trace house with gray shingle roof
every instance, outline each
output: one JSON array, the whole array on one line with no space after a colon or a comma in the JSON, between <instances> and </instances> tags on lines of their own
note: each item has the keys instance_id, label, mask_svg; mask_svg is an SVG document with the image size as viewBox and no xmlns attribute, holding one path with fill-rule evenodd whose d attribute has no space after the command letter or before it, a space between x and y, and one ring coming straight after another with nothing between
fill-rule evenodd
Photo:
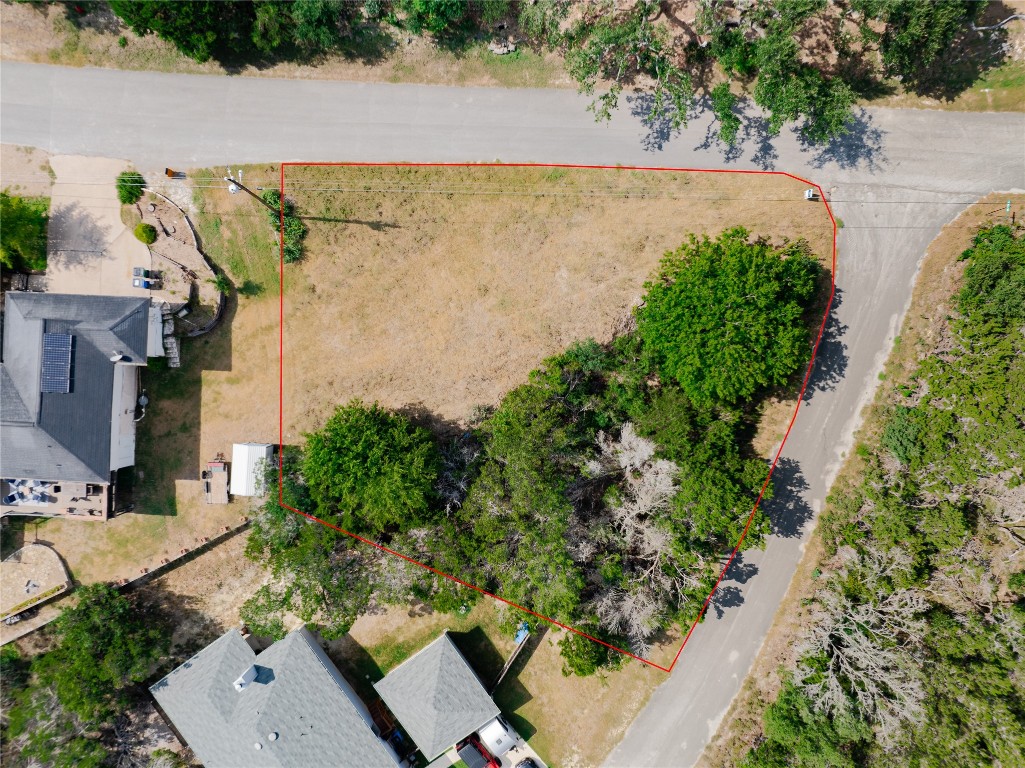
<instances>
[{"instance_id":1,"label":"house with gray shingle roof","mask_svg":"<svg viewBox=\"0 0 1025 768\"><path fill-rule=\"evenodd\" d=\"M479 730L500 715L500 711L446 631L443 635L395 668L373 686L427 759L432 761L463 739Z\"/></svg>"},{"instance_id":2,"label":"house with gray shingle roof","mask_svg":"<svg viewBox=\"0 0 1025 768\"><path fill-rule=\"evenodd\" d=\"M148 355L162 355L164 350L150 350L153 312L149 298L69 295L28 292L7 292L4 305L2 357L0 364L0 425L4 446L0 461L0 476L3 480L1 514L53 516L64 515L86 519L106 519L114 504L112 488L117 470L134 465L135 443L135 418L140 369L146 365Z\"/></svg>"},{"instance_id":3,"label":"house with gray shingle roof","mask_svg":"<svg viewBox=\"0 0 1025 768\"><path fill-rule=\"evenodd\" d=\"M370 712L306 628L301 627L262 652L256 653L237 630L231 630L149 688L161 710L206 768L393 768L401 763L389 744L378 736Z\"/></svg>"}]
</instances>

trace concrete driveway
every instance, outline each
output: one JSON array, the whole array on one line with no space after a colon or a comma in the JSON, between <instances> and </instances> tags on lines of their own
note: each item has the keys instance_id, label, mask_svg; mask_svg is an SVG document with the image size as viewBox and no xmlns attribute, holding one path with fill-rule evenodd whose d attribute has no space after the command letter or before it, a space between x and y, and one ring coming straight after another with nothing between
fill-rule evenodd
<instances>
[{"instance_id":1,"label":"concrete driveway","mask_svg":"<svg viewBox=\"0 0 1025 768\"><path fill-rule=\"evenodd\" d=\"M115 183L117 175L129 167L126 161L92 157L54 156L50 161L56 175L51 194L48 252L45 289L54 293L123 296L148 296L150 291L132 286L132 272L135 267L150 268L150 252L121 221L121 205L117 197Z\"/></svg>"},{"instance_id":2,"label":"concrete driveway","mask_svg":"<svg viewBox=\"0 0 1025 768\"><path fill-rule=\"evenodd\" d=\"M742 149L732 154L714 142L710 118L701 116L676 135L664 125L645 125L626 108L608 124L595 125L583 98L564 91L514 90L205 77L53 67L5 61L0 77L0 105L3 109L2 141L64 152L115 154L146 168L303 160L517 161L651 165L665 167L778 169L813 179L829 191L836 214L844 220L837 277L838 298L810 392L782 456L772 514L774 531L765 550L749 553L663 683L609 759L610 766L691 766L713 733L751 665L791 579L822 501L847 449L908 304L919 263L929 242L964 206L993 190L1025 189L1025 115L872 109L860 112L847 137L821 149L807 147L791 132L772 138L754 113ZM177 109L166 109L169 93Z\"/></svg>"}]
</instances>

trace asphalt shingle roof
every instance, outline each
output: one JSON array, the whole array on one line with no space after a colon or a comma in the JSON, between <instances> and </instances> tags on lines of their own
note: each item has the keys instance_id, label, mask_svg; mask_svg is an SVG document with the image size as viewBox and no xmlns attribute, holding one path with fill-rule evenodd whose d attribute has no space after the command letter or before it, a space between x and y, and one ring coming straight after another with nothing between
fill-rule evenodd
<instances>
[{"instance_id":1,"label":"asphalt shingle roof","mask_svg":"<svg viewBox=\"0 0 1025 768\"><path fill-rule=\"evenodd\" d=\"M9 291L6 295L0 403L0 422L3 426L2 476L59 481L110 482L111 419L114 374L110 356L114 350L124 353L126 361L145 364L149 302L147 298L84 296ZM40 393L41 342L44 333L67 333L73 337L71 388L69 393Z\"/></svg>"},{"instance_id":2,"label":"asphalt shingle roof","mask_svg":"<svg viewBox=\"0 0 1025 768\"><path fill-rule=\"evenodd\" d=\"M446 632L435 641L388 673L375 687L388 707L428 760L432 760L500 714L499 710L473 671Z\"/></svg>"},{"instance_id":3,"label":"asphalt shingle roof","mask_svg":"<svg viewBox=\"0 0 1025 768\"><path fill-rule=\"evenodd\" d=\"M300 628L257 655L236 630L231 630L151 687L150 692L206 768L395 768L398 760L371 728L371 718L354 693L305 627ZM254 663L257 669L257 679L241 692L234 689L234 681Z\"/></svg>"}]
</instances>

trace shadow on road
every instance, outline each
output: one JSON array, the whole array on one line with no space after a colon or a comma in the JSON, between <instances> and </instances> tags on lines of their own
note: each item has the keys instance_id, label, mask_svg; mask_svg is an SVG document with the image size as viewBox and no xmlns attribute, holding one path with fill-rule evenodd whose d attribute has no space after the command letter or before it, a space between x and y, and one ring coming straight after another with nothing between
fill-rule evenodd
<instances>
[{"instance_id":1,"label":"shadow on road","mask_svg":"<svg viewBox=\"0 0 1025 768\"><path fill-rule=\"evenodd\" d=\"M762 508L769 520L772 534L786 538L800 537L806 524L813 517L813 511L801 494L808 489L808 484L802 473L799 463L792 458L780 457L772 476L774 492L773 499L762 502Z\"/></svg>"},{"instance_id":2,"label":"shadow on road","mask_svg":"<svg viewBox=\"0 0 1025 768\"><path fill-rule=\"evenodd\" d=\"M884 142L885 132L876 126L874 119L865 109L859 109L847 124L846 128L847 132L823 144L811 142L794 129L799 143L805 151L814 153L810 162L811 166L818 169L832 164L844 169L856 168L863 165L868 169L874 171L882 169L888 163L884 150Z\"/></svg>"},{"instance_id":3,"label":"shadow on road","mask_svg":"<svg viewBox=\"0 0 1025 768\"><path fill-rule=\"evenodd\" d=\"M815 392L834 390L843 378L849 361L846 342L843 340L849 328L838 319L836 311L843 299L843 291L836 287L828 317L816 355L813 369L803 396L804 401L810 400Z\"/></svg>"}]
</instances>

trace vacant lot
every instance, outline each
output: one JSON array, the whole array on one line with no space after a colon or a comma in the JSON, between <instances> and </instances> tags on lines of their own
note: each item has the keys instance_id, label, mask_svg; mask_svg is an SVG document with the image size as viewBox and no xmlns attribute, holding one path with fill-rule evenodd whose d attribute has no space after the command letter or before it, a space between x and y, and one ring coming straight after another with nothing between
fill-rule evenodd
<instances>
[{"instance_id":1,"label":"vacant lot","mask_svg":"<svg viewBox=\"0 0 1025 768\"><path fill-rule=\"evenodd\" d=\"M284 440L298 442L303 432L320 426L336 405L357 397L413 413L436 425L455 426L466 421L476 405L494 404L544 358L587 336L606 342L626 324L661 256L694 233L715 233L737 224L774 239L806 237L819 255L829 256L832 230L823 206L802 200L803 184L783 176L505 167L435 168L287 167L286 194L294 199L310 230L304 262L286 267L284 313Z\"/></svg>"}]
</instances>

